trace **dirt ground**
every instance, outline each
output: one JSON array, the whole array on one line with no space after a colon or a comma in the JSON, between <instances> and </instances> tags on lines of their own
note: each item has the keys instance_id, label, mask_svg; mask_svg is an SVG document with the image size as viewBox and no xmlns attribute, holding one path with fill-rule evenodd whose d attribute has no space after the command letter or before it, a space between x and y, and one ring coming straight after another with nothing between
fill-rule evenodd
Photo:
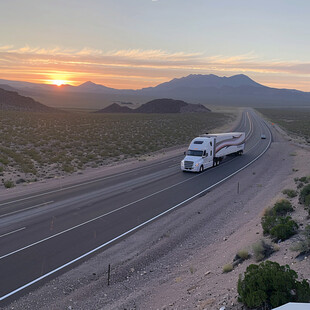
<instances>
[{"instance_id":1,"label":"dirt ground","mask_svg":"<svg viewBox=\"0 0 310 310\"><path fill-rule=\"evenodd\" d=\"M236 267L232 272L223 273L222 269L224 265L232 262L238 250L245 249L252 253L252 244L263 238L260 222L264 209L283 197L282 190L286 188L296 189L294 178L310 175L310 150L299 146L275 132L275 140L265 155L249 167L219 186L213 189L204 196L156 221L67 272L48 282L7 306L3 309L153 309L225 309L244 309L237 301L237 283L239 275L243 273L248 265L256 262L252 257ZM300 278L310 279L309 258L299 261L294 257L298 254L290 250L291 245L298 240L298 235L284 242L279 243L279 250L268 259L283 264L289 264L298 274ZM291 215L300 225L300 229L310 223L302 206L295 199L290 199L296 210ZM107 271L110 263L111 273L110 285L107 284ZM145 163L141 161L126 163L131 166ZM8 197L14 193L13 189L5 192ZM160 156L171 156L175 150ZM237 182L241 185L237 193Z\"/></svg>"}]
</instances>

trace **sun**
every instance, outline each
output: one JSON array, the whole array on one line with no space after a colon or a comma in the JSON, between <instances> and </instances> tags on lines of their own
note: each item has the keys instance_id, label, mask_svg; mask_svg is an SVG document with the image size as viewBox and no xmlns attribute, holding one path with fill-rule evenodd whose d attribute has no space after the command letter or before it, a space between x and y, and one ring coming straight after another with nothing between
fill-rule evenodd
<instances>
[{"instance_id":1,"label":"sun","mask_svg":"<svg viewBox=\"0 0 310 310\"><path fill-rule=\"evenodd\" d=\"M52 84L54 85L61 86L67 83L67 81L63 80L52 80Z\"/></svg>"}]
</instances>

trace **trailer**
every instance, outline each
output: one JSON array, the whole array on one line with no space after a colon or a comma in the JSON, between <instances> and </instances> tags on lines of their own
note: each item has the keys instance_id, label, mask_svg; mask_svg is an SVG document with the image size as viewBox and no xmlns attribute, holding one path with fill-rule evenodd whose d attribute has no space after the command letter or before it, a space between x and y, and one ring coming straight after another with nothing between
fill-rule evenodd
<instances>
[{"instance_id":1,"label":"trailer","mask_svg":"<svg viewBox=\"0 0 310 310\"><path fill-rule=\"evenodd\" d=\"M219 165L224 157L231 154L235 154L242 155L244 150L245 142L245 132L232 132L230 133L208 134L201 135L192 140L187 151L185 153L185 158L181 162L181 170L184 171L201 172L206 169L210 167Z\"/></svg>"}]
</instances>

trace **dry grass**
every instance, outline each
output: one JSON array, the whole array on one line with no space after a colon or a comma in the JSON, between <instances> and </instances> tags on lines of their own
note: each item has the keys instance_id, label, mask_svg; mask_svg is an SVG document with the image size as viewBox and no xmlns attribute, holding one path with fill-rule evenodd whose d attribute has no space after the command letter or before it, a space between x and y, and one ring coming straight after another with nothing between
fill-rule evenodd
<instances>
[{"instance_id":1,"label":"dry grass","mask_svg":"<svg viewBox=\"0 0 310 310\"><path fill-rule=\"evenodd\" d=\"M227 273L232 271L233 269L233 265L231 264L227 264L223 266L223 273Z\"/></svg>"},{"instance_id":2,"label":"dry grass","mask_svg":"<svg viewBox=\"0 0 310 310\"><path fill-rule=\"evenodd\" d=\"M289 132L295 135L303 137L310 144L310 121L309 123L310 115L310 109L302 108L299 109L295 108L296 109L256 109L261 113L266 116L269 120L279 125L285 129Z\"/></svg>"},{"instance_id":3,"label":"dry grass","mask_svg":"<svg viewBox=\"0 0 310 310\"><path fill-rule=\"evenodd\" d=\"M14 170L26 174L27 179L50 177L63 173L69 173L89 167L96 167L111 161L117 161L149 153L169 147L188 143L195 135L212 129L230 121L230 116L222 113L178 114L138 114L134 115L122 114L98 114L70 112L62 113L29 113L2 111L0 117L0 168L4 174Z\"/></svg>"}]
</instances>

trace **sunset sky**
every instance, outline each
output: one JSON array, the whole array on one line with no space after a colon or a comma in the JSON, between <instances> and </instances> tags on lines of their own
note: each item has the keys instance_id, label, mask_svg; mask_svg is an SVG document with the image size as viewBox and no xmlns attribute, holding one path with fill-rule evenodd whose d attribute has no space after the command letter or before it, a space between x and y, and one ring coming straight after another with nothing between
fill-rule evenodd
<instances>
[{"instance_id":1,"label":"sunset sky","mask_svg":"<svg viewBox=\"0 0 310 310\"><path fill-rule=\"evenodd\" d=\"M77 85L89 80L109 87L120 88L139 88L151 86L190 74L216 74L220 76L229 76L242 73L267 86L283 88L294 88L310 92L310 0L138 0L9 0L0 2L0 78L41 83L66 83Z\"/></svg>"}]
</instances>

